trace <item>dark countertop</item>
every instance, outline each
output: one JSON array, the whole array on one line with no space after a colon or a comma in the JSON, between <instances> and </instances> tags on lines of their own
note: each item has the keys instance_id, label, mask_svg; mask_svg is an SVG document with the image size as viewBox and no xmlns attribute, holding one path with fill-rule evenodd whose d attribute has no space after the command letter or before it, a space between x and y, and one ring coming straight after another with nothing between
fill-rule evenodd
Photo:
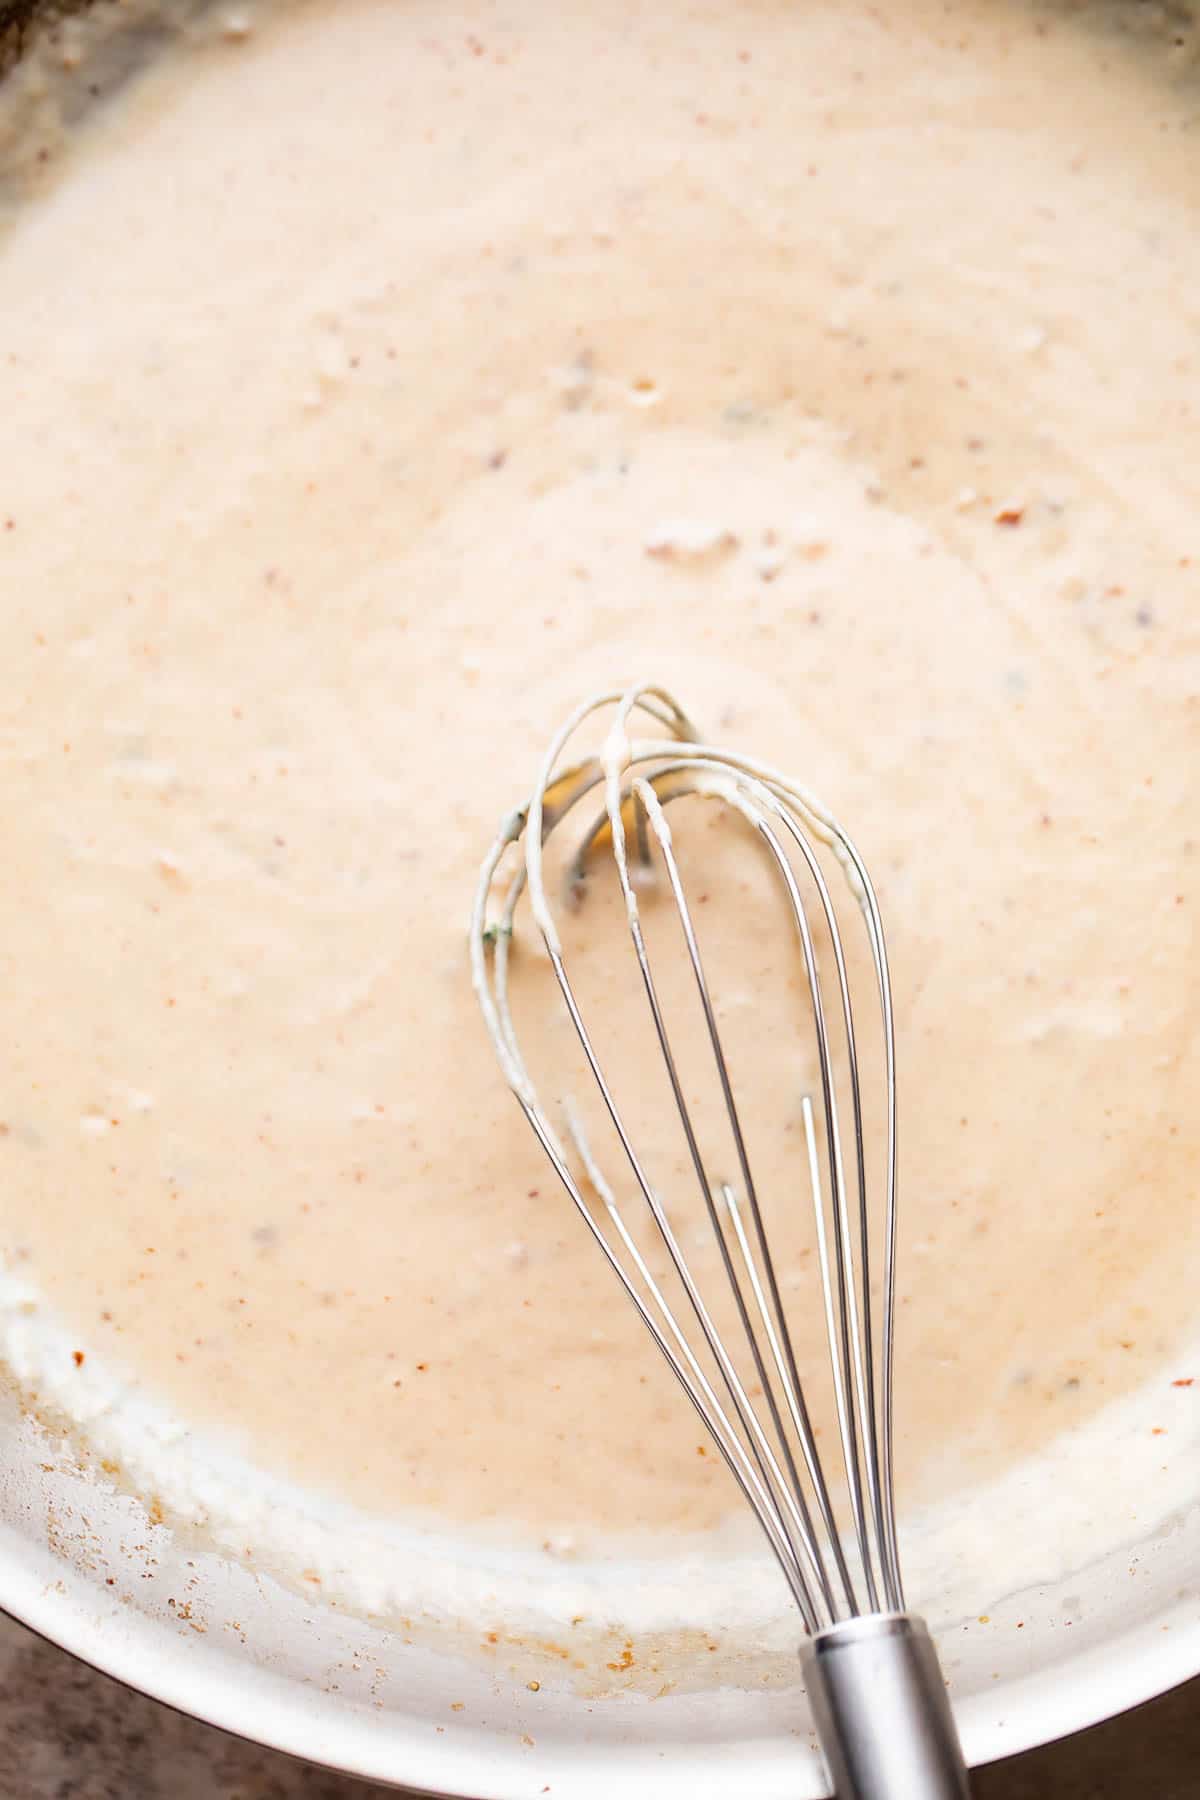
<instances>
[{"instance_id":1,"label":"dark countertop","mask_svg":"<svg viewBox=\"0 0 1200 1800\"><path fill-rule=\"evenodd\" d=\"M210 1727L175 1714L107 1679L0 1616L0 1800L395 1800L395 1791L333 1775L228 1737ZM974 1800L1200 1800L1200 1683L1199 1679L1131 1713L1070 1739L987 1768L974 1778Z\"/></svg>"}]
</instances>

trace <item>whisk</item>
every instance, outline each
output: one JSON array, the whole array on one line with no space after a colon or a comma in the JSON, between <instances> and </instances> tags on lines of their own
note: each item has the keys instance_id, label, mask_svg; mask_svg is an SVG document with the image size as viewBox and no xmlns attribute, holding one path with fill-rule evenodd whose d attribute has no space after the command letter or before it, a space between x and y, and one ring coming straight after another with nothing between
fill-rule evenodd
<instances>
[{"instance_id":1,"label":"whisk","mask_svg":"<svg viewBox=\"0 0 1200 1800\"><path fill-rule=\"evenodd\" d=\"M896 1081L891 989L879 907L860 853L827 811L801 787L753 758L705 743L667 690L642 685L591 696L564 722L545 754L530 800L506 819L481 869L470 932L473 981L503 1073L564 1187L705 1426L770 1545L807 1630L802 1656L813 1716L837 1800L965 1800L968 1780L933 1642L923 1622L905 1609L896 1533L893 1476L893 1365L896 1223ZM796 942L804 1019L818 1077L802 1101L803 1149L797 1158L810 1197L845 1495L836 1500L823 1462L753 1169L733 1075L667 808L688 795L719 803L757 840L777 881ZM717 1260L728 1330L719 1326L690 1249L631 1135L577 995L548 887L545 846L597 787L603 794L568 863L563 894L578 897L593 859L605 848L612 858L647 1010L639 1020L654 1033ZM521 896L525 897L598 1095L622 1173L642 1212L634 1225L572 1108L557 1128L525 1066L510 1005L510 950ZM698 1031L731 1153L729 1178L714 1179L655 971L640 899L651 864L661 868L698 1007ZM882 1175L869 1170L854 986L826 867L837 864L870 950L874 1040L882 1052ZM601 712L612 715L599 752L567 763L568 746L585 723ZM882 1280L873 1292L871 1238L882 1240ZM655 1248L648 1254L638 1239L646 1225Z\"/></svg>"}]
</instances>

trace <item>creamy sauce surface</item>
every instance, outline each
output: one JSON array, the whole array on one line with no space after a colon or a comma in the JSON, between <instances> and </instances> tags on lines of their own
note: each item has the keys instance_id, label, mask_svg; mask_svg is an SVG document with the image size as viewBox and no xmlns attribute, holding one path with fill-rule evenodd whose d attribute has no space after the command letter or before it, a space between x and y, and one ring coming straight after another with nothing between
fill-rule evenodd
<instances>
[{"instance_id":1,"label":"creamy sauce surface","mask_svg":"<svg viewBox=\"0 0 1200 1800\"><path fill-rule=\"evenodd\" d=\"M470 988L463 936L478 861L558 720L586 690L648 675L666 681L713 735L789 768L849 824L877 881L892 954L902 1088L900 1475L909 1502L990 1477L1138 1384L1189 1378L1172 1359L1194 1321L1200 1170L1200 806L1199 190L1196 88L1096 24L1001 4L908 4L889 19L864 6L562 4L347 1L217 17L97 106L62 160L11 203L0 248L0 407L8 448L0 510L0 777L9 829L2 921L7 1028L0 1077L0 1236L6 1260L63 1322L80 1379L98 1363L262 1468L377 1515L464 1521L563 1549L635 1530L708 1531L740 1503L546 1168L497 1073ZM773 1044L747 1035L745 1082L771 1095ZM751 1011L779 969L757 945L738 998ZM796 1142L781 1134L761 1179L788 1182ZM816 1311L798 1326L805 1357L821 1350Z\"/></svg>"}]
</instances>

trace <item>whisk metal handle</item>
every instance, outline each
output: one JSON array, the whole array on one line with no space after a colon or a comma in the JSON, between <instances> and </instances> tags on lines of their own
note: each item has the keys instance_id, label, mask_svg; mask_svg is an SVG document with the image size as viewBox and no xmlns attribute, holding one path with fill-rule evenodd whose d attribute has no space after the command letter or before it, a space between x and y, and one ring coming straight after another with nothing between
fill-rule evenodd
<instances>
[{"instance_id":1,"label":"whisk metal handle","mask_svg":"<svg viewBox=\"0 0 1200 1800\"><path fill-rule=\"evenodd\" d=\"M923 1620L908 1613L886 1613L853 1618L817 1633L806 1642L802 1655L809 1698L837 1800L970 1800L967 1773L935 1648Z\"/></svg>"}]
</instances>

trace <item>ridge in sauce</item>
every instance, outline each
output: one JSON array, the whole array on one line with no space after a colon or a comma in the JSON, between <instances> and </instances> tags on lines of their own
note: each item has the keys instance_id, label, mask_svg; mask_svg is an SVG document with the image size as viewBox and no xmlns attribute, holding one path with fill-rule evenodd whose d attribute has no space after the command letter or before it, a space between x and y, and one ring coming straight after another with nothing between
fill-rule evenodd
<instances>
[{"instance_id":1,"label":"ridge in sauce","mask_svg":"<svg viewBox=\"0 0 1200 1800\"><path fill-rule=\"evenodd\" d=\"M0 1237L81 1347L266 1467L373 1511L500 1523L513 1534L709 1529L739 1504L503 1090L471 994L462 938L477 865L501 815L524 792L550 728L588 688L653 675L717 736L789 768L849 825L877 881L893 959L902 1086L900 1448L905 1495L985 1478L1149 1376L1166 1379L1195 1307L1199 1154L1200 425L1196 416L1200 219L1196 86L1092 20L1002 3L913 1L892 17L864 5L502 4L350 1L225 16L98 104L32 193L9 199L0 246L0 408L8 447L0 512L0 788L9 828L2 917L7 1029L0 1071ZM744 1006L773 975L766 951L745 970ZM785 1139L761 1182L789 1179ZM770 1085L769 1044L744 1079Z\"/></svg>"}]
</instances>

